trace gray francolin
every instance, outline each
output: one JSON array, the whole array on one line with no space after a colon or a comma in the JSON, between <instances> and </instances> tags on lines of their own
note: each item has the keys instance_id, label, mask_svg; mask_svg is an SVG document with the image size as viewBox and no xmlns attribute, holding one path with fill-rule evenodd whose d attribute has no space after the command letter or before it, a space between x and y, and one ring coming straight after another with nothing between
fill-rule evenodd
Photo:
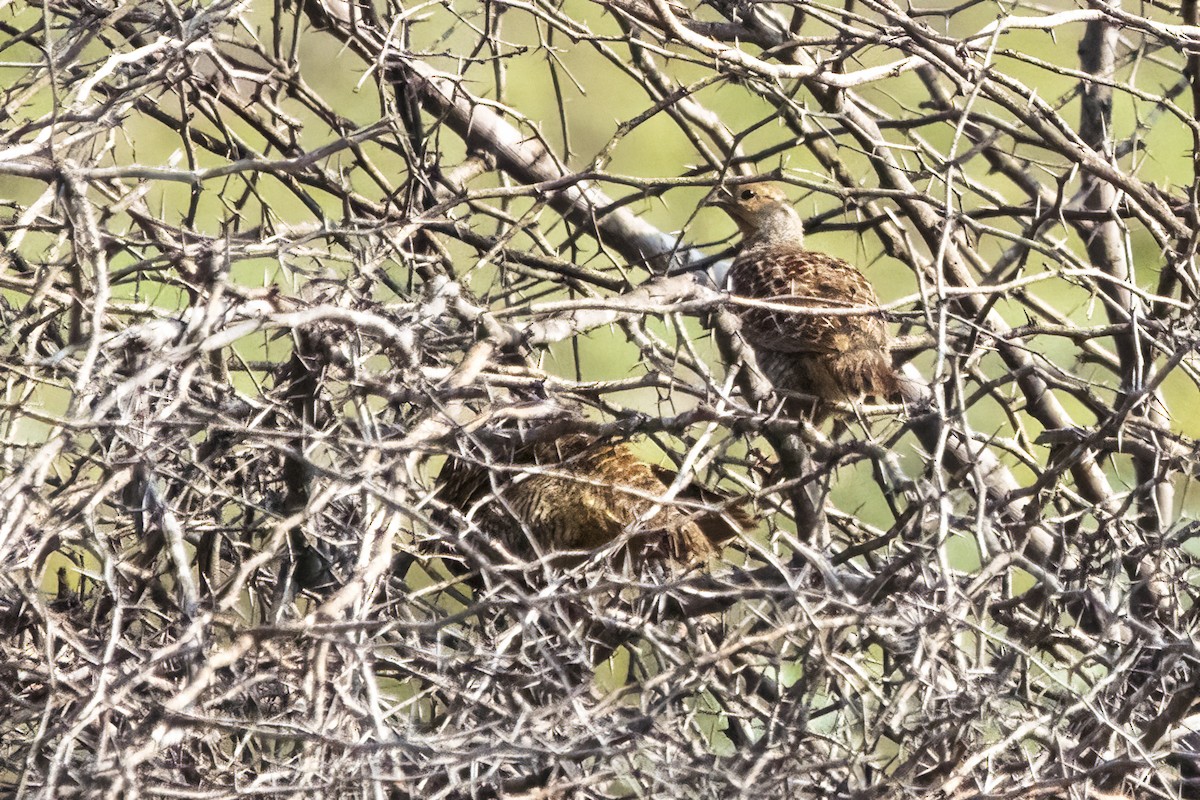
<instances>
[{"instance_id":1,"label":"gray francolin","mask_svg":"<svg viewBox=\"0 0 1200 800\"><path fill-rule=\"evenodd\" d=\"M901 387L889 351L889 336L883 316L876 310L847 313L798 313L741 305L736 310L742 321L742 335L755 351L761 370L776 388L815 397L818 416L826 412L828 402L853 401L869 395L884 400L897 398ZM743 237L739 251L728 273L729 288L735 296L805 309L850 309L879 306L876 292L859 270L842 259L805 248L802 220L783 190L774 183L762 181L725 189L710 203L724 209L737 224Z\"/></svg>"},{"instance_id":2,"label":"gray francolin","mask_svg":"<svg viewBox=\"0 0 1200 800\"><path fill-rule=\"evenodd\" d=\"M687 487L675 502L662 500L674 475L642 460L628 443L599 440L584 434L569 434L552 441L516 448L511 462L494 471L456 457L449 458L439 478L441 500L472 517L485 533L501 539L515 554L527 558L545 554L587 551L609 544L627 531L639 530L628 545L635 562L666 561L688 564L702 561L719 551L719 544L737 534L748 519L742 509L693 513L682 505L718 505L728 498L698 487Z\"/></svg>"}]
</instances>

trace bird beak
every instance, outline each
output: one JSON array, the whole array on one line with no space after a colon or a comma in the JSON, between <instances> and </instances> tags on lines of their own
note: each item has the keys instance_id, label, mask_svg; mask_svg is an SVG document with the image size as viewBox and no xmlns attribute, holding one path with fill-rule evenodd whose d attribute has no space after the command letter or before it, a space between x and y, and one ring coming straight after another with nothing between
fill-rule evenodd
<instances>
[{"instance_id":1,"label":"bird beak","mask_svg":"<svg viewBox=\"0 0 1200 800\"><path fill-rule=\"evenodd\" d=\"M717 188L702 205L709 207L716 207L725 210L729 210L734 204L734 197L732 191L727 187L722 186Z\"/></svg>"}]
</instances>

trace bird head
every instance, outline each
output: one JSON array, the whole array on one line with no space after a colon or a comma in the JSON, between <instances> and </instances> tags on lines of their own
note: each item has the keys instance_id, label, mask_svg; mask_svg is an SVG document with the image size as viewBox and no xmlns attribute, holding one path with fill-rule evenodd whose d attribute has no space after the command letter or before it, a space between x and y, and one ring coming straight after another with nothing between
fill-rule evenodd
<instances>
[{"instance_id":1,"label":"bird head","mask_svg":"<svg viewBox=\"0 0 1200 800\"><path fill-rule=\"evenodd\" d=\"M762 243L787 243L799 245L803 244L803 227L799 215L780 186L771 182L760 181L729 187L722 187L708 204L725 210L738 226L744 240L744 244L751 245Z\"/></svg>"}]
</instances>

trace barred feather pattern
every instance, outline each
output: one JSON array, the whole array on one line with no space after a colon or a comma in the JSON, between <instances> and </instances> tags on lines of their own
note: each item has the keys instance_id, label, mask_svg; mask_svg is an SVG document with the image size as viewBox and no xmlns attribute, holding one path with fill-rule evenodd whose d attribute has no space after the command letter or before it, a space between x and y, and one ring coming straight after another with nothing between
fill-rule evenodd
<instances>
[{"instance_id":1,"label":"barred feather pattern","mask_svg":"<svg viewBox=\"0 0 1200 800\"><path fill-rule=\"evenodd\" d=\"M456 458L447 462L439 479L443 501L473 515L479 525L492 535L501 537L516 554L528 558L543 553L592 550L606 545L639 523L645 533L630 544L636 558L690 563L704 560L718 551L717 544L739 532L742 518L738 511L726 516L707 514L694 518L679 507L658 501L669 489L657 469L640 458L629 444L595 440L583 434L571 434L552 442L540 443L519 454L517 468L500 475L494 485L488 469ZM699 496L703 489L695 489L682 496L709 502L713 495ZM658 505L658 510L642 521Z\"/></svg>"},{"instance_id":2,"label":"barred feather pattern","mask_svg":"<svg viewBox=\"0 0 1200 800\"><path fill-rule=\"evenodd\" d=\"M868 395L887 400L898 396L900 385L890 358L887 328L880 312L845 314L817 313L807 314L742 306L738 310L745 339L754 349L761 368L776 388L811 395L826 401L854 400ZM842 259L794 245L769 242L743 249L729 270L732 293L745 298L804 309L832 309L879 305L876 293L863 274Z\"/></svg>"}]
</instances>

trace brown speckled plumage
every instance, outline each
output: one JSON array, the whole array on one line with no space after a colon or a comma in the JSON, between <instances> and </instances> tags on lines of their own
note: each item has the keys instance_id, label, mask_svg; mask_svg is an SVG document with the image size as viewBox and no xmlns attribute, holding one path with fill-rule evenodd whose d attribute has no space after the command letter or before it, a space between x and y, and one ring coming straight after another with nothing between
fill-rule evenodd
<instances>
[{"instance_id":1,"label":"brown speckled plumage","mask_svg":"<svg viewBox=\"0 0 1200 800\"><path fill-rule=\"evenodd\" d=\"M738 309L744 337L754 349L761 368L776 388L812 395L823 401L852 400L867 396L890 400L899 394L899 382L890 358L887 327L878 311L855 314L797 314L742 305ZM836 308L879 305L875 291L863 274L842 259L804 248L802 222L784 192L775 184L760 182L736 187L714 201L732 216L744 236L741 248L728 274L731 293L744 298L804 308Z\"/></svg>"},{"instance_id":2,"label":"brown speckled plumage","mask_svg":"<svg viewBox=\"0 0 1200 800\"><path fill-rule=\"evenodd\" d=\"M495 485L485 468L454 458L447 462L439 479L442 500L472 516L482 529L503 539L514 552L527 558L542 553L594 550L614 540L648 514L668 489L659 469L639 458L628 444L595 440L583 434L570 434L552 442L542 442L517 453L513 467L494 473ZM694 517L669 502L637 527L643 532L630 547L637 556L652 559L666 558L683 563L702 561L718 551L716 543L732 537L740 524L738 511L724 517L710 514ZM683 493L689 499L711 500L697 489Z\"/></svg>"}]
</instances>

